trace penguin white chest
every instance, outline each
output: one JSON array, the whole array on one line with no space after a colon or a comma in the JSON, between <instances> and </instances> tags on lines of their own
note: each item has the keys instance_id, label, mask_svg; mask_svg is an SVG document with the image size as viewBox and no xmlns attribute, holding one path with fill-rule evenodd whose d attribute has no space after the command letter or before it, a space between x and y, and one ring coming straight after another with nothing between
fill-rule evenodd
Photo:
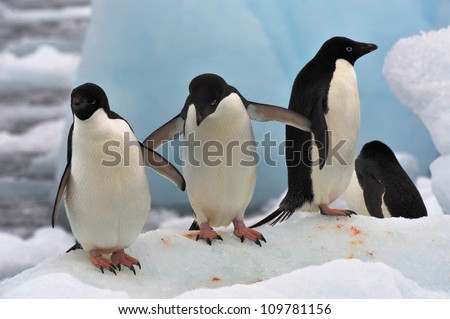
<instances>
[{"instance_id":1,"label":"penguin white chest","mask_svg":"<svg viewBox=\"0 0 450 319\"><path fill-rule=\"evenodd\" d=\"M219 103L214 113L210 115L198 126L196 120L196 109L193 104L189 107L185 124L185 146L183 150L184 158L183 172L186 182L188 195L198 223L208 222L212 227L229 225L234 218L242 219L245 211L252 197L256 181L256 174L255 157L256 151L253 133L249 116L238 94L232 93Z\"/></svg>"},{"instance_id":2,"label":"penguin white chest","mask_svg":"<svg viewBox=\"0 0 450 319\"><path fill-rule=\"evenodd\" d=\"M364 197L364 192L360 184L359 184L357 176L355 171L354 171L351 178L349 185L344 194L344 198L346 202L349 209L355 212L359 215L371 216L371 215L366 205ZM384 218L388 218L392 217L384 201L384 193L381 198L382 199L381 204L381 210Z\"/></svg>"},{"instance_id":3,"label":"penguin white chest","mask_svg":"<svg viewBox=\"0 0 450 319\"><path fill-rule=\"evenodd\" d=\"M312 175L314 198L314 203L330 203L339 197L346 189L350 181L354 167L354 159L359 136L360 124L360 105L357 81L356 75L353 66L345 60L341 59L336 61L336 66L331 80L327 98L328 106L328 111L325 115L325 118L329 132L329 150L327 162L321 171L318 166L313 166ZM318 152L314 147L313 158L318 158Z\"/></svg>"},{"instance_id":4,"label":"penguin white chest","mask_svg":"<svg viewBox=\"0 0 450 319\"><path fill-rule=\"evenodd\" d=\"M146 172L142 163L142 157L139 145L129 126L125 121L118 119L109 119L107 114L100 108L87 121L81 121L75 118L72 139L71 173L67 189L65 203L70 224L74 235L85 250L97 249L124 248L133 243L145 223L150 207L150 196Z\"/></svg>"}]
</instances>

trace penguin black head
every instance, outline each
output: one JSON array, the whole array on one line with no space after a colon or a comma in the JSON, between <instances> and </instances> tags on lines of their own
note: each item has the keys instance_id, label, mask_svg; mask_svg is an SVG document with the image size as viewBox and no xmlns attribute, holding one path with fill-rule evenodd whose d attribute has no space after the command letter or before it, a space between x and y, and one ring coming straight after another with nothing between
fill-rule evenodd
<instances>
[{"instance_id":1,"label":"penguin black head","mask_svg":"<svg viewBox=\"0 0 450 319\"><path fill-rule=\"evenodd\" d=\"M216 109L222 99L231 93L231 89L222 77L215 74L203 74L194 78L189 85L189 92L190 94L188 98L190 104L194 104L197 114L197 126L199 126L204 119L215 112Z\"/></svg>"},{"instance_id":2,"label":"penguin black head","mask_svg":"<svg viewBox=\"0 0 450 319\"><path fill-rule=\"evenodd\" d=\"M358 58L377 49L377 45L369 43L356 42L356 41L343 37L333 37L325 42L322 46L318 52L316 56L317 58L334 59L332 60L344 59L353 65Z\"/></svg>"},{"instance_id":3,"label":"penguin black head","mask_svg":"<svg viewBox=\"0 0 450 319\"><path fill-rule=\"evenodd\" d=\"M358 157L364 160L372 159L376 159L381 162L386 160L398 162L396 157L393 151L385 144L379 141L375 140L364 145Z\"/></svg>"},{"instance_id":4,"label":"penguin black head","mask_svg":"<svg viewBox=\"0 0 450 319\"><path fill-rule=\"evenodd\" d=\"M71 96L71 105L72 111L75 116L81 120L86 120L90 118L94 112L101 108L103 108L108 115L110 111L109 103L106 94L103 89L99 86L95 84L91 83L86 83L73 89Z\"/></svg>"},{"instance_id":5,"label":"penguin black head","mask_svg":"<svg viewBox=\"0 0 450 319\"><path fill-rule=\"evenodd\" d=\"M372 172L376 171L383 172L383 175L388 174L397 174L398 172L403 170L394 153L387 145L379 141L375 140L365 144L362 149L355 161L355 169L357 174L358 180L361 184L363 179L362 172L366 171L367 172L371 171Z\"/></svg>"}]
</instances>

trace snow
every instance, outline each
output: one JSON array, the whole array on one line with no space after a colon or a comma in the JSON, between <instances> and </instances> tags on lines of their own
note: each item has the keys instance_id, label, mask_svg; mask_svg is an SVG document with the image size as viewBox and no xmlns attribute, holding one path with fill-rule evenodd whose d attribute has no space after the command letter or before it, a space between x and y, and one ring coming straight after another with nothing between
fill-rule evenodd
<instances>
[{"instance_id":1,"label":"snow","mask_svg":"<svg viewBox=\"0 0 450 319\"><path fill-rule=\"evenodd\" d=\"M406 106L422 121L429 131L435 145L441 156L432 163L430 167L432 178L433 190L445 213L450 213L450 197L449 192L450 174L448 168L450 164L450 138L448 134L450 115L450 59L448 53L450 46L450 27L446 27L399 40L386 56L385 63L383 71L393 92L399 99Z\"/></svg>"},{"instance_id":2,"label":"snow","mask_svg":"<svg viewBox=\"0 0 450 319\"><path fill-rule=\"evenodd\" d=\"M45 122L37 125L22 134L12 134L6 131L0 131L0 153L26 153L55 152L57 151L63 138L63 133L65 122L62 118L61 120Z\"/></svg>"},{"instance_id":3,"label":"snow","mask_svg":"<svg viewBox=\"0 0 450 319\"><path fill-rule=\"evenodd\" d=\"M72 236L60 228L52 229L50 227L46 228L38 229L32 237L28 239L23 239L17 236L4 233L0 233L0 256L7 256L8 262L3 262L1 266L0 278L6 278L33 266L50 256L55 255L55 251L64 251L68 249L73 242Z\"/></svg>"},{"instance_id":4,"label":"snow","mask_svg":"<svg viewBox=\"0 0 450 319\"><path fill-rule=\"evenodd\" d=\"M61 52L52 46L41 44L35 51L23 56L18 56L13 53L6 51L0 53L0 90L6 90L18 87L41 88L47 89L64 88L71 87L74 79L73 78L79 63L79 57L77 54Z\"/></svg>"},{"instance_id":5,"label":"snow","mask_svg":"<svg viewBox=\"0 0 450 319\"><path fill-rule=\"evenodd\" d=\"M255 290L259 299L274 299L278 298L289 299L308 299L373 298L448 298L449 294L444 292L437 292L422 288L415 282L407 278L400 272L380 262L365 262L355 259L338 259L325 263L320 266L311 266L252 285L244 285L240 284L216 289L199 289L182 294L177 298L202 299L224 299L230 296L237 299L246 298L255 298Z\"/></svg>"},{"instance_id":6,"label":"snow","mask_svg":"<svg viewBox=\"0 0 450 319\"><path fill-rule=\"evenodd\" d=\"M76 83L80 84L87 81L97 82L105 89L110 99L111 107L129 121L140 140L180 112L188 93L188 84L193 77L205 72L217 73L234 86L248 99L287 106L293 81L298 72L313 56L325 40L336 35L343 35L357 40L377 43L379 49L357 61L355 65L360 91L362 122L359 146L375 139L385 142L396 152L410 153L418 160L420 176L429 174L428 165L438 155L426 129L392 94L381 71L386 53L398 39L450 23L446 2L422 0L413 1L395 0L380 4L376 2L347 1L344 7L340 1L269 1L233 0L208 2L191 0L180 1L175 5L169 1L159 0L145 2L129 0L126 7L118 0L93 0L92 22L88 31ZM270 131L273 140L279 143L269 152L276 165L261 162L258 168L258 179L251 207L258 208L271 198L284 191L286 184L286 172L283 153L278 151L278 146L284 139L284 126L278 123L253 123L257 141L262 141L265 133ZM174 192L169 184L154 190L155 205L166 206L183 204L186 199L185 194ZM178 157L173 147L160 151L171 159ZM259 147L261 158L270 150ZM150 183L156 174L151 173L149 177Z\"/></svg>"},{"instance_id":7,"label":"snow","mask_svg":"<svg viewBox=\"0 0 450 319\"><path fill-rule=\"evenodd\" d=\"M109 272L103 274L90 263L88 252L78 250L67 254L63 252L73 244L71 237L60 229L42 228L31 239L22 240L14 236L2 234L0 238L0 254L8 256L10 262L1 266L0 278L6 277L15 269L37 265L1 282L0 287L0 298L450 298L450 216L435 212L424 218L413 220L401 218L379 219L359 215L348 218L327 217L310 213L296 213L290 220L274 227L264 226L260 228L268 242L260 247L248 241L241 242L233 235L230 227L218 229L224 241L215 241L210 247L203 241L195 242L196 232L186 231L192 219L188 218L177 219L168 211L172 218L165 220L159 216L163 226L159 229L142 233L126 251L139 259L142 267L135 275L127 269L123 269L115 276ZM433 199L430 180L420 178L418 185L426 203ZM249 224L258 220L261 215L247 219ZM155 215L165 214L162 210Z\"/></svg>"}]
</instances>

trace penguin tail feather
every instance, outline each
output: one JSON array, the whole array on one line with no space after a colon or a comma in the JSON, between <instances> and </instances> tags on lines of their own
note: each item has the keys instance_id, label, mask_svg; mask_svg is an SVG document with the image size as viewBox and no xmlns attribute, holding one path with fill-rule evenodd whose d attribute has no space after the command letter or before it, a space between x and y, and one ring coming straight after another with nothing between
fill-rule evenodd
<instances>
[{"instance_id":1,"label":"penguin tail feather","mask_svg":"<svg viewBox=\"0 0 450 319\"><path fill-rule=\"evenodd\" d=\"M291 217L295 210L290 210L280 206L279 208L269 215L260 221L249 227L251 228L255 228L265 224L274 220L269 226L273 226L286 220Z\"/></svg>"},{"instance_id":2,"label":"penguin tail feather","mask_svg":"<svg viewBox=\"0 0 450 319\"><path fill-rule=\"evenodd\" d=\"M65 252L68 253L72 251L74 251L78 249L83 249L81 245L77 240L76 243L70 248Z\"/></svg>"},{"instance_id":3,"label":"penguin tail feather","mask_svg":"<svg viewBox=\"0 0 450 319\"><path fill-rule=\"evenodd\" d=\"M197 224L196 220L194 220L189 229L189 231L195 231L200 230L198 223Z\"/></svg>"}]
</instances>

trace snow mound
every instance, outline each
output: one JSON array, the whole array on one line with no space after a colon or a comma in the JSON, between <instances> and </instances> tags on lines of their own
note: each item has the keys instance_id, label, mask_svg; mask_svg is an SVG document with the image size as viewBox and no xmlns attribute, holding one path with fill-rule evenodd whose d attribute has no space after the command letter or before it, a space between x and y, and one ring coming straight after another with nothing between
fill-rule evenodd
<instances>
[{"instance_id":1,"label":"snow mound","mask_svg":"<svg viewBox=\"0 0 450 319\"><path fill-rule=\"evenodd\" d=\"M349 218L327 218L318 214L298 213L292 219L275 227L264 226L260 229L268 242L260 247L246 240L242 243L229 229L218 230L224 240L214 242L212 247L201 241L195 242L196 232L176 230L157 230L141 234L133 245L129 247L128 252L139 259L142 265L136 276L127 269L122 269L116 276L108 271L104 274L90 264L88 253L80 250L66 254L62 253L69 245L60 250L61 254L47 259L36 266L0 283L0 298L87 298L98 292L102 298L171 298L179 296L183 298L194 298L208 296L226 298L306 298L450 298L450 232L450 215L437 215L414 220L399 218L382 219L360 216ZM56 287L58 294L49 293Z\"/></svg>"},{"instance_id":2,"label":"snow mound","mask_svg":"<svg viewBox=\"0 0 450 319\"><path fill-rule=\"evenodd\" d=\"M287 299L310 298L314 299L367 298L448 298L449 293L431 291L421 287L415 282L407 278L400 272L382 263L363 262L355 259L348 260L338 259L319 266L311 266L252 285L236 285L215 289L199 289L182 294L177 298L202 299L223 299L232 296L237 299L246 298L253 298L256 294L259 298L268 299L282 298Z\"/></svg>"},{"instance_id":3,"label":"snow mound","mask_svg":"<svg viewBox=\"0 0 450 319\"><path fill-rule=\"evenodd\" d=\"M72 236L68 234L60 228L52 229L50 227L37 230L31 238L25 240L17 236L3 233L0 233L0 256L6 256L8 262L3 262L0 269L0 279L11 276L18 273L18 272L31 267L51 256L53 256L65 250L73 244Z\"/></svg>"}]
</instances>

